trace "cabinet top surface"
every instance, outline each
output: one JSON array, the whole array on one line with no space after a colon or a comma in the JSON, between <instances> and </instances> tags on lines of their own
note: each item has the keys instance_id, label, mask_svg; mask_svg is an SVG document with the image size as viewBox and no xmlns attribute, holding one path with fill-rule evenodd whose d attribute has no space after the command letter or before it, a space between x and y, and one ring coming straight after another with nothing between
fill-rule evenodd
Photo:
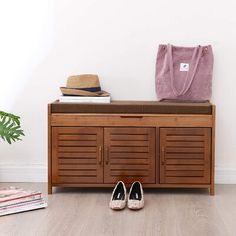
<instances>
[{"instance_id":1,"label":"cabinet top surface","mask_svg":"<svg viewBox=\"0 0 236 236\"><path fill-rule=\"evenodd\" d=\"M172 102L145 101L113 101L108 104L80 103L63 103L56 101L50 104L51 108L51 113L126 113L161 114L212 114L212 104L208 102L200 103L194 103Z\"/></svg>"}]
</instances>

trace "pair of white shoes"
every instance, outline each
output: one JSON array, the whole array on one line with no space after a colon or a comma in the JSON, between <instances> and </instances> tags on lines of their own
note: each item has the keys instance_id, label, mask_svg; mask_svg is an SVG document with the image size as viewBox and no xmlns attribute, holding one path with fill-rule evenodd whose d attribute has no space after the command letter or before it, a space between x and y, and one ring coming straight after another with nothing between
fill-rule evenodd
<instances>
[{"instance_id":1,"label":"pair of white shoes","mask_svg":"<svg viewBox=\"0 0 236 236\"><path fill-rule=\"evenodd\" d=\"M127 201L127 205L129 209L137 210L143 208L144 206L144 199L142 186L140 182L138 181L134 182L131 187L128 196L128 201L127 198L127 193L125 185L122 181L119 181L116 185L112 193L112 195L110 200L109 207L114 210L121 210L125 208Z\"/></svg>"}]
</instances>

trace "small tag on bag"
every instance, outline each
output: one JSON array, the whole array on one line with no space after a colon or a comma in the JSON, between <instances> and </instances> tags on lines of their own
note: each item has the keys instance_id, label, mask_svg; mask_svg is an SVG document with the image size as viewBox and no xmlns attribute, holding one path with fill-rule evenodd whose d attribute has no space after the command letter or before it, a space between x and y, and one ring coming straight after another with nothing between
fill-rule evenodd
<instances>
[{"instance_id":1,"label":"small tag on bag","mask_svg":"<svg viewBox=\"0 0 236 236\"><path fill-rule=\"evenodd\" d=\"M180 71L189 71L189 63L180 63Z\"/></svg>"}]
</instances>

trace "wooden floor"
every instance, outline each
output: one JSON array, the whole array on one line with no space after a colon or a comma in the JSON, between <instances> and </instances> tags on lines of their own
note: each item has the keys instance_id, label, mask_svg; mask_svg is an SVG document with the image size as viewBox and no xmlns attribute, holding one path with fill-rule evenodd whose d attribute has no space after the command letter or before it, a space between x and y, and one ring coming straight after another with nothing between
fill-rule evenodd
<instances>
[{"instance_id":1,"label":"wooden floor","mask_svg":"<svg viewBox=\"0 0 236 236\"><path fill-rule=\"evenodd\" d=\"M28 236L34 235L65 236L75 235L94 236L110 236L114 235L147 236L157 235L176 236L219 236L236 235L236 185L216 185L216 196L209 196L207 190L187 189L188 190L174 189L144 190L145 202L145 208L140 211L132 211L126 208L125 210L117 212L109 209L108 204L110 197L111 189L57 189L53 195L47 196L47 187L45 183L19 183L11 185L43 191L45 198L50 206L46 209L0 217L0 236L13 236L17 235ZM5 186L10 184L5 183L1 183L0 186Z\"/></svg>"}]
</instances>

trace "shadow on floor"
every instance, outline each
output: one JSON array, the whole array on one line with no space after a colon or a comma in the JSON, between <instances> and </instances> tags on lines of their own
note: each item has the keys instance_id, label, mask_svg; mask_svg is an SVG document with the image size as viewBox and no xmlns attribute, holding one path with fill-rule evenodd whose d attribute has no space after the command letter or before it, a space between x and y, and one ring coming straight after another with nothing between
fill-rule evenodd
<instances>
[{"instance_id":1,"label":"shadow on floor","mask_svg":"<svg viewBox=\"0 0 236 236\"><path fill-rule=\"evenodd\" d=\"M157 194L180 194L178 195L185 194L207 194L208 196L209 192L208 189L182 188L181 189L175 188L160 188L156 189L152 188L146 188L145 190L144 188L144 193L148 193L152 194L156 193ZM94 188L96 187L91 188L87 188L79 187L81 188L71 187L65 187L67 188L59 187L54 187L53 189L53 193L76 193L111 193L113 190L113 188Z\"/></svg>"}]
</instances>

